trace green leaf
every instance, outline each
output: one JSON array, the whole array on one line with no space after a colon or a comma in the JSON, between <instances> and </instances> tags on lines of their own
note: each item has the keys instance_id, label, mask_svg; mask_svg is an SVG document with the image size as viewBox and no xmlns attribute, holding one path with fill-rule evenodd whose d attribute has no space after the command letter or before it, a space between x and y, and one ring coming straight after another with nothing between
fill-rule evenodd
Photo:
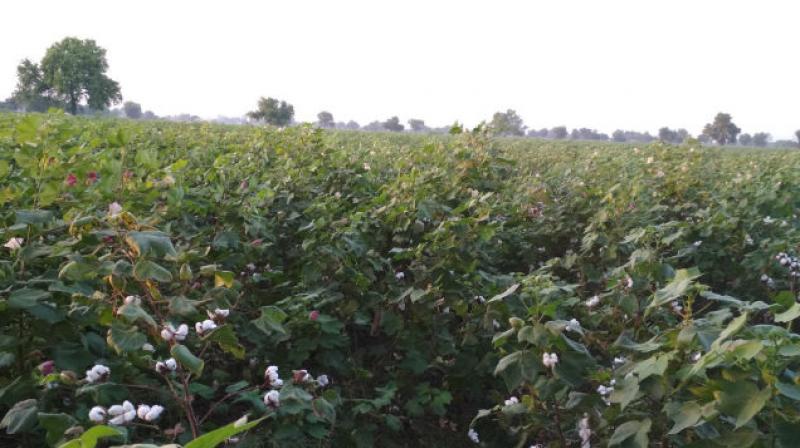
<instances>
[{"instance_id":1,"label":"green leaf","mask_svg":"<svg viewBox=\"0 0 800 448\"><path fill-rule=\"evenodd\" d=\"M279 308L275 306L266 306L261 308L261 316L255 320L251 321L258 329L267 334L277 333L285 336L287 333L282 324L287 317L287 314Z\"/></svg>"},{"instance_id":2,"label":"green leaf","mask_svg":"<svg viewBox=\"0 0 800 448\"><path fill-rule=\"evenodd\" d=\"M613 403L619 403L623 411L627 405L635 399L639 391L639 379L635 376L632 375L625 378L623 378L617 381L612 392L609 397L609 401Z\"/></svg>"},{"instance_id":3,"label":"green leaf","mask_svg":"<svg viewBox=\"0 0 800 448\"><path fill-rule=\"evenodd\" d=\"M224 351L233 355L237 359L244 359L245 351L244 347L240 344L232 325L224 325L219 327L211 333L208 339L217 343Z\"/></svg>"},{"instance_id":4,"label":"green leaf","mask_svg":"<svg viewBox=\"0 0 800 448\"><path fill-rule=\"evenodd\" d=\"M52 220L53 220L53 213L46 210L17 210L15 213L15 224L44 224Z\"/></svg>"},{"instance_id":5,"label":"green leaf","mask_svg":"<svg viewBox=\"0 0 800 448\"><path fill-rule=\"evenodd\" d=\"M190 442L186 444L184 448L214 448L228 439L237 434L249 430L259 424L268 417L263 417L248 423L238 424L235 422L222 427L198 437Z\"/></svg>"},{"instance_id":6,"label":"green leaf","mask_svg":"<svg viewBox=\"0 0 800 448\"><path fill-rule=\"evenodd\" d=\"M755 383L744 380L733 383L725 383L722 388L719 400L719 410L725 414L735 418L735 428L737 429L750 421L764 406L771 395L771 391L769 387L759 390Z\"/></svg>"},{"instance_id":7,"label":"green leaf","mask_svg":"<svg viewBox=\"0 0 800 448\"><path fill-rule=\"evenodd\" d=\"M677 434L685 429L696 425L702 416L702 411L700 406L694 401L683 403L674 415L670 415L670 417L673 421L673 426L668 433L671 435Z\"/></svg>"},{"instance_id":8,"label":"green leaf","mask_svg":"<svg viewBox=\"0 0 800 448\"><path fill-rule=\"evenodd\" d=\"M130 326L125 324L121 321L115 320L112 324L107 337L108 344L118 353L137 351L147 342L146 336L140 332L136 326Z\"/></svg>"},{"instance_id":9,"label":"green leaf","mask_svg":"<svg viewBox=\"0 0 800 448\"><path fill-rule=\"evenodd\" d=\"M222 287L231 288L233 285L234 277L234 273L230 271L217 271L214 275L214 281L215 287Z\"/></svg>"},{"instance_id":10,"label":"green leaf","mask_svg":"<svg viewBox=\"0 0 800 448\"><path fill-rule=\"evenodd\" d=\"M57 414L49 413L38 413L38 421L40 426L46 430L46 442L51 446L55 446L63 437L65 431L72 426L78 423L74 418L67 414L61 413Z\"/></svg>"},{"instance_id":11,"label":"green leaf","mask_svg":"<svg viewBox=\"0 0 800 448\"><path fill-rule=\"evenodd\" d=\"M196 301L189 300L185 297L181 296L174 296L169 299L169 308L170 314L177 316L191 316L197 313L197 309L195 306Z\"/></svg>"},{"instance_id":12,"label":"green leaf","mask_svg":"<svg viewBox=\"0 0 800 448\"><path fill-rule=\"evenodd\" d=\"M122 432L112 427L104 425L96 425L87 430L78 438L65 443L58 448L95 448L99 439L113 437L120 437L124 435Z\"/></svg>"},{"instance_id":13,"label":"green leaf","mask_svg":"<svg viewBox=\"0 0 800 448\"><path fill-rule=\"evenodd\" d=\"M173 257L178 256L168 234L162 232L154 231L144 231L146 232L130 231L126 236L125 240L132 249L137 257L140 256L151 255L157 257L161 257L168 256Z\"/></svg>"},{"instance_id":14,"label":"green leaf","mask_svg":"<svg viewBox=\"0 0 800 448\"><path fill-rule=\"evenodd\" d=\"M518 284L514 284L502 293L494 296L488 300L488 303L496 302L501 301L512 294L518 289L520 285Z\"/></svg>"},{"instance_id":15,"label":"green leaf","mask_svg":"<svg viewBox=\"0 0 800 448\"><path fill-rule=\"evenodd\" d=\"M190 350L185 345L177 344L172 346L170 352L173 358L181 364L181 366L193 373L197 377L201 376L204 366L204 361L192 354Z\"/></svg>"},{"instance_id":16,"label":"green leaf","mask_svg":"<svg viewBox=\"0 0 800 448\"><path fill-rule=\"evenodd\" d=\"M7 434L16 434L27 431L33 428L37 421L37 412L38 414L37 400L33 399L27 399L16 403L5 415L0 422L0 429L5 427Z\"/></svg>"},{"instance_id":17,"label":"green leaf","mask_svg":"<svg viewBox=\"0 0 800 448\"><path fill-rule=\"evenodd\" d=\"M800 401L800 386L793 384L780 382L776 382L775 385L777 390L783 395L796 401Z\"/></svg>"},{"instance_id":18,"label":"green leaf","mask_svg":"<svg viewBox=\"0 0 800 448\"><path fill-rule=\"evenodd\" d=\"M745 324L747 320L748 314L744 313L737 318L731 321L727 327L720 334L717 338L711 345L711 349L714 350L718 348L722 342L740 330Z\"/></svg>"},{"instance_id":19,"label":"green leaf","mask_svg":"<svg viewBox=\"0 0 800 448\"><path fill-rule=\"evenodd\" d=\"M658 290L654 295L653 299L648 308L655 308L682 297L692 285L694 280L702 275L696 267L689 269L681 269L677 270L672 280L664 287Z\"/></svg>"},{"instance_id":20,"label":"green leaf","mask_svg":"<svg viewBox=\"0 0 800 448\"><path fill-rule=\"evenodd\" d=\"M650 419L639 421L635 420L624 423L617 428L609 440L608 447L619 445L626 441L630 441L625 447L643 448L647 448L648 444L648 435L652 423Z\"/></svg>"},{"instance_id":21,"label":"green leaf","mask_svg":"<svg viewBox=\"0 0 800 448\"><path fill-rule=\"evenodd\" d=\"M775 322L778 323L788 322L792 321L798 317L800 317L800 303L795 302L789 309L781 313L775 314L774 319Z\"/></svg>"},{"instance_id":22,"label":"green leaf","mask_svg":"<svg viewBox=\"0 0 800 448\"><path fill-rule=\"evenodd\" d=\"M516 351L500 359L494 371L494 375L498 375L507 369L512 365L519 362L524 352L522 351Z\"/></svg>"},{"instance_id":23,"label":"green leaf","mask_svg":"<svg viewBox=\"0 0 800 448\"><path fill-rule=\"evenodd\" d=\"M22 288L11 293L7 301L9 308L22 309L29 309L37 306L39 301L50 297L50 293L46 291L29 288Z\"/></svg>"},{"instance_id":24,"label":"green leaf","mask_svg":"<svg viewBox=\"0 0 800 448\"><path fill-rule=\"evenodd\" d=\"M134 267L134 277L139 281L153 280L161 282L170 282L172 279L172 275L169 270L150 260L139 260Z\"/></svg>"},{"instance_id":25,"label":"green leaf","mask_svg":"<svg viewBox=\"0 0 800 448\"><path fill-rule=\"evenodd\" d=\"M139 320L141 320L151 327L155 328L159 327L152 316L144 310L141 306L134 303L129 304L125 304L117 310L117 315L126 318L129 322L134 323Z\"/></svg>"}]
</instances>

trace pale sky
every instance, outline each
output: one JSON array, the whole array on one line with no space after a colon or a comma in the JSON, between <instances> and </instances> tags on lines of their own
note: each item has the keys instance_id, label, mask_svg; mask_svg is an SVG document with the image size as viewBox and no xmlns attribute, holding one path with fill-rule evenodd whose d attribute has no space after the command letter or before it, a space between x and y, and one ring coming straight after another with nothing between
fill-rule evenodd
<instances>
[{"instance_id":1,"label":"pale sky","mask_svg":"<svg viewBox=\"0 0 800 448\"><path fill-rule=\"evenodd\" d=\"M210 119L218 115L239 116L254 108L259 96L273 96L294 104L297 121L312 121L321 109L332 112L336 121L356 120L362 125L397 114L403 122L410 118L423 118L428 125L443 126L458 120L472 126L499 110L515 109L529 127L591 127L610 134L616 128L655 132L659 127L686 128L694 135L719 111L729 112L744 132L770 131L774 138L791 138L800 125L800 98L797 21L800 16L800 3L789 0L731 1L715 0L401 1L149 1L26 0L3 2L0 34L0 96L4 98L14 90L17 64L26 57L39 61L49 45L67 36L93 39L108 51L109 75L120 83L123 96L160 115L191 113Z\"/></svg>"}]
</instances>

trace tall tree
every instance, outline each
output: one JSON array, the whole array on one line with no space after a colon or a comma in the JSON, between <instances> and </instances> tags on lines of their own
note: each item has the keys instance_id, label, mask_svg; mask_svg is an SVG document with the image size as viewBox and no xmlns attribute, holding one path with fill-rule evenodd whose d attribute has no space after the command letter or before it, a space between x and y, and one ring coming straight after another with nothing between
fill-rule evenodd
<instances>
[{"instance_id":1,"label":"tall tree","mask_svg":"<svg viewBox=\"0 0 800 448\"><path fill-rule=\"evenodd\" d=\"M736 142L738 133L742 130L733 123L731 115L726 113L718 113L715 117L713 122L705 125L702 134L722 145L730 143L732 144Z\"/></svg>"},{"instance_id":2,"label":"tall tree","mask_svg":"<svg viewBox=\"0 0 800 448\"><path fill-rule=\"evenodd\" d=\"M49 47L40 65L42 88L52 98L64 103L72 114L77 114L79 105L85 102L91 109L102 110L113 104L118 103L122 99L119 84L106 75L108 64L106 58L106 50L100 47L91 39L83 40L69 37Z\"/></svg>"},{"instance_id":3,"label":"tall tree","mask_svg":"<svg viewBox=\"0 0 800 448\"><path fill-rule=\"evenodd\" d=\"M568 136L568 132L566 127L564 126L558 126L551 128L548 134L549 139L550 138L557 139L564 139Z\"/></svg>"},{"instance_id":4,"label":"tall tree","mask_svg":"<svg viewBox=\"0 0 800 448\"><path fill-rule=\"evenodd\" d=\"M63 105L47 96L49 88L44 82L42 72L38 64L33 62L28 59L24 59L17 67L17 83L16 88L12 95L12 99L25 111L42 112L53 106L58 107L63 107Z\"/></svg>"},{"instance_id":5,"label":"tall tree","mask_svg":"<svg viewBox=\"0 0 800 448\"><path fill-rule=\"evenodd\" d=\"M754 134L753 133L752 141L753 145L757 147L766 147L771 139L771 135L769 133L759 132Z\"/></svg>"},{"instance_id":6,"label":"tall tree","mask_svg":"<svg viewBox=\"0 0 800 448\"><path fill-rule=\"evenodd\" d=\"M415 132L424 132L429 130L429 129L425 124L424 120L420 119L409 119L408 122L410 129Z\"/></svg>"},{"instance_id":7,"label":"tall tree","mask_svg":"<svg viewBox=\"0 0 800 448\"><path fill-rule=\"evenodd\" d=\"M258 102L257 109L247 113L248 118L258 121L264 121L269 124L276 126L285 126L291 124L294 116L294 109L292 105L285 102L272 98L267 98L261 97Z\"/></svg>"},{"instance_id":8,"label":"tall tree","mask_svg":"<svg viewBox=\"0 0 800 448\"><path fill-rule=\"evenodd\" d=\"M128 118L134 119L138 119L142 118L142 109L140 104L135 102L130 101L126 101L123 105L124 114Z\"/></svg>"},{"instance_id":9,"label":"tall tree","mask_svg":"<svg viewBox=\"0 0 800 448\"><path fill-rule=\"evenodd\" d=\"M798 142L798 145L800 145L800 130L796 130L795 132L795 136Z\"/></svg>"},{"instance_id":10,"label":"tall tree","mask_svg":"<svg viewBox=\"0 0 800 448\"><path fill-rule=\"evenodd\" d=\"M317 125L322 128L334 128L334 118L331 112L326 111L322 111L317 114Z\"/></svg>"},{"instance_id":11,"label":"tall tree","mask_svg":"<svg viewBox=\"0 0 800 448\"><path fill-rule=\"evenodd\" d=\"M395 132L400 132L404 130L404 125L400 123L398 116L393 116L382 123L383 129Z\"/></svg>"},{"instance_id":12,"label":"tall tree","mask_svg":"<svg viewBox=\"0 0 800 448\"><path fill-rule=\"evenodd\" d=\"M489 124L490 129L495 135L506 136L524 136L526 127L521 117L512 109L509 109L505 112L496 112Z\"/></svg>"},{"instance_id":13,"label":"tall tree","mask_svg":"<svg viewBox=\"0 0 800 448\"><path fill-rule=\"evenodd\" d=\"M747 133L742 133L738 138L739 143L743 146L750 146L752 143L753 139L751 135Z\"/></svg>"}]
</instances>

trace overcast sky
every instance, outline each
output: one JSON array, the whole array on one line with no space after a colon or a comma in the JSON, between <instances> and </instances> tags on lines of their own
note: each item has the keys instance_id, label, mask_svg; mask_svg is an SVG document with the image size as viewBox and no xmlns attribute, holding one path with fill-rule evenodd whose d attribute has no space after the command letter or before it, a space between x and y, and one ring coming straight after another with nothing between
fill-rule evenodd
<instances>
[{"instance_id":1,"label":"overcast sky","mask_svg":"<svg viewBox=\"0 0 800 448\"><path fill-rule=\"evenodd\" d=\"M4 1L0 40L0 97L14 90L16 65L25 57L39 61L48 46L66 36L94 39L108 51L109 75L121 84L123 96L160 115L190 113L213 119L217 115L240 116L253 109L259 96L272 96L293 103L298 121L312 121L320 110L329 110L337 121L354 119L362 124L391 116L425 119L429 125L445 125L457 120L473 125L500 110L515 109L530 127L591 127L609 133L618 128L653 132L662 126L683 127L696 134L719 110L731 113L744 132L768 131L778 138L789 138L800 125L800 98L797 21L800 16L800 3L788 0L689 0L415 1L148 1L45 1Z\"/></svg>"}]
</instances>

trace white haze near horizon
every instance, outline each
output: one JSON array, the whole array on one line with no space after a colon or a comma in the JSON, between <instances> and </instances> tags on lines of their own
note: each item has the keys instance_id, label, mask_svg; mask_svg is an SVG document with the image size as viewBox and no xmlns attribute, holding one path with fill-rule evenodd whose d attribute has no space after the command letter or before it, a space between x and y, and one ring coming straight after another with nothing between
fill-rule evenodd
<instances>
[{"instance_id":1,"label":"white haze near horizon","mask_svg":"<svg viewBox=\"0 0 800 448\"><path fill-rule=\"evenodd\" d=\"M594 128L609 134L616 129L656 132L659 127L686 128L694 135L719 111L729 112L744 132L770 132L775 139L790 138L800 126L798 72L796 21L800 14L800 3L789 1L687 0L429 1L140 1L28 0L3 3L4 20L0 31L0 98L10 95L16 83L16 66L24 57L39 61L49 45L67 36L93 39L107 50L110 76L121 84L123 96L160 115L190 113L204 117L239 116L253 109L259 96L273 96L294 104L297 121L313 121L320 110L329 110L337 121L356 120L362 125L396 115L404 122L410 118L422 118L431 126L449 125L457 120L473 126L499 110L515 109L531 128L558 126Z\"/></svg>"}]
</instances>

